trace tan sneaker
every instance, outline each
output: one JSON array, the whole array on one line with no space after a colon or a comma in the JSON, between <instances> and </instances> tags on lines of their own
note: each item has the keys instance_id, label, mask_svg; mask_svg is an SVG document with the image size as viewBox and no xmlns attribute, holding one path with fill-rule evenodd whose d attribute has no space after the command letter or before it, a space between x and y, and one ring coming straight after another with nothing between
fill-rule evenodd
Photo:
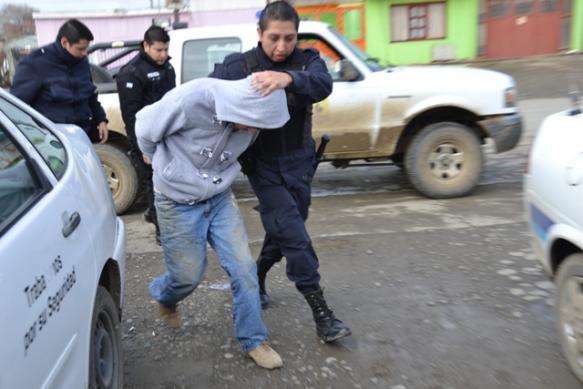
<instances>
[{"instance_id":1,"label":"tan sneaker","mask_svg":"<svg viewBox=\"0 0 583 389\"><path fill-rule=\"evenodd\" d=\"M282 359L278 353L274 350L265 342L256 348L249 352L248 354L254 361L257 365L263 368L269 369L273 369L282 367L283 365Z\"/></svg>"},{"instance_id":2,"label":"tan sneaker","mask_svg":"<svg viewBox=\"0 0 583 389\"><path fill-rule=\"evenodd\" d=\"M159 304L159 310L160 316L165 323L168 327L177 329L181 327L181 318L176 306L166 306L162 304Z\"/></svg>"}]
</instances>

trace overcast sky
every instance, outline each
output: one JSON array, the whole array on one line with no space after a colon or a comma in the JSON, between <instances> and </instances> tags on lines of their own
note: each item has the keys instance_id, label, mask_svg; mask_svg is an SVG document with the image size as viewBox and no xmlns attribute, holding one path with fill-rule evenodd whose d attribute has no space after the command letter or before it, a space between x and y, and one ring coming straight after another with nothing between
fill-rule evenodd
<instances>
[{"instance_id":1,"label":"overcast sky","mask_svg":"<svg viewBox=\"0 0 583 389\"><path fill-rule=\"evenodd\" d=\"M147 9L153 4L154 8L158 8L158 5L164 6L164 0L91 0L87 1L79 0L0 0L0 7L6 4L18 4L31 6L42 12L81 11L112 11L115 9Z\"/></svg>"}]
</instances>

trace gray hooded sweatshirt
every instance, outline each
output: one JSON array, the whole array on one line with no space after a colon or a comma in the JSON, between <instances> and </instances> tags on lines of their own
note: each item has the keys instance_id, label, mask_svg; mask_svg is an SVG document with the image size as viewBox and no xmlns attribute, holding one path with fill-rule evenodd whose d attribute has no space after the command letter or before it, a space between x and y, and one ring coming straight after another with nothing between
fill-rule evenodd
<instances>
[{"instance_id":1,"label":"gray hooded sweatshirt","mask_svg":"<svg viewBox=\"0 0 583 389\"><path fill-rule=\"evenodd\" d=\"M256 139L250 132L237 130L232 124L235 123L264 130L280 128L289 120L289 116L285 92L279 89L264 97L252 89L250 76L245 79L235 81L204 78L191 81L171 90L159 101L142 109L137 113L135 127L138 144L141 150L152 162L154 187L165 196L179 203L192 204L208 199L228 189L241 168L236 158Z\"/></svg>"}]
</instances>

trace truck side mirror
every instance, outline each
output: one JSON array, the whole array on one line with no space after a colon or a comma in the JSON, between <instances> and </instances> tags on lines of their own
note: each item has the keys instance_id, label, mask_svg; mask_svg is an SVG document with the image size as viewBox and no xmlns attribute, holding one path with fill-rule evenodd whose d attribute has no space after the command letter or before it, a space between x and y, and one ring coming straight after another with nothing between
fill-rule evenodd
<instances>
[{"instance_id":1,"label":"truck side mirror","mask_svg":"<svg viewBox=\"0 0 583 389\"><path fill-rule=\"evenodd\" d=\"M345 81L349 81L349 82L358 80L360 78L360 74L354 65L349 60L343 59L337 63L337 67L340 80Z\"/></svg>"}]
</instances>

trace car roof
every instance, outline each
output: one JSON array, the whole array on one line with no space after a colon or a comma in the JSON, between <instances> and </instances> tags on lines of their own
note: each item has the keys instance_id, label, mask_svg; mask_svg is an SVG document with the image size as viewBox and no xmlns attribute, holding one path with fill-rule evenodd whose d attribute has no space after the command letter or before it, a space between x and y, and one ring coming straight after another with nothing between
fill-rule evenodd
<instances>
[{"instance_id":1,"label":"car roof","mask_svg":"<svg viewBox=\"0 0 583 389\"><path fill-rule=\"evenodd\" d=\"M209 38L237 36L241 36L246 38L251 36L256 40L257 31L257 24L253 23L244 23L246 24L222 25L199 27L194 27L190 28L173 30L169 32L171 39L182 40L186 40L193 37L202 38L208 37ZM325 23L314 21L301 21L299 29L299 33L310 32L318 32L329 28L329 25Z\"/></svg>"}]
</instances>

